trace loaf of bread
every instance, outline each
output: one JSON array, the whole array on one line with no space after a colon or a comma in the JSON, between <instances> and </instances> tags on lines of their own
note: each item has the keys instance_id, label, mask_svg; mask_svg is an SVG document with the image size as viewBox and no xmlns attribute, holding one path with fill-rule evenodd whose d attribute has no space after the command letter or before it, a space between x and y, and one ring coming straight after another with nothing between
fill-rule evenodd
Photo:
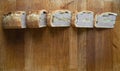
<instances>
[{"instance_id":1,"label":"loaf of bread","mask_svg":"<svg viewBox=\"0 0 120 71\"><path fill-rule=\"evenodd\" d=\"M106 12L101 14L96 15L95 20L96 20L95 25L96 28L114 28L114 26L116 19L117 14L115 13L110 12Z\"/></svg>"},{"instance_id":2,"label":"loaf of bread","mask_svg":"<svg viewBox=\"0 0 120 71\"><path fill-rule=\"evenodd\" d=\"M47 24L47 11L45 10L40 10L36 11L29 11L29 13L27 15L27 28L36 28L45 27Z\"/></svg>"},{"instance_id":3,"label":"loaf of bread","mask_svg":"<svg viewBox=\"0 0 120 71\"><path fill-rule=\"evenodd\" d=\"M80 12L75 12L74 17L75 17L74 22L75 23L72 23L74 27L83 28L93 28L94 18L94 13L91 11L82 11Z\"/></svg>"},{"instance_id":4,"label":"loaf of bread","mask_svg":"<svg viewBox=\"0 0 120 71\"><path fill-rule=\"evenodd\" d=\"M26 12L24 11L13 11L15 12L10 12L6 14L4 14L3 19L3 27L6 29L15 29L22 28L26 28Z\"/></svg>"},{"instance_id":5,"label":"loaf of bread","mask_svg":"<svg viewBox=\"0 0 120 71\"><path fill-rule=\"evenodd\" d=\"M50 15L50 21L49 22L51 23L48 23L49 26L54 27L67 27L71 25L72 13L70 11L66 10L55 10L57 11L53 11Z\"/></svg>"}]
</instances>

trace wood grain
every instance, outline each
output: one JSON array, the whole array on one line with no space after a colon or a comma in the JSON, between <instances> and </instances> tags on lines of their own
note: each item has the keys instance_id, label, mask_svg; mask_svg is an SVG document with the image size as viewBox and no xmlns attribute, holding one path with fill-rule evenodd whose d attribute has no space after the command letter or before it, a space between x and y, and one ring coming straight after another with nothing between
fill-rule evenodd
<instances>
[{"instance_id":1,"label":"wood grain","mask_svg":"<svg viewBox=\"0 0 120 71\"><path fill-rule=\"evenodd\" d=\"M87 51L86 53L87 46L87 42L86 44L87 40L86 42L87 38L86 40L87 36L86 38L87 34L87 29L78 29L77 35L78 41L77 39L78 51L77 49L78 57L78 71L87 71L87 58L86 60L87 56ZM86 3L87 5L87 0L78 0L77 9L79 11L86 10L87 8Z\"/></svg>"},{"instance_id":2,"label":"wood grain","mask_svg":"<svg viewBox=\"0 0 120 71\"><path fill-rule=\"evenodd\" d=\"M112 55L112 36L111 29L104 29L100 30L102 29L97 29L95 35L96 35L95 38L96 36L95 42L96 42L95 46L96 46L95 50L96 54L95 57L96 63L95 61L96 65L96 71L113 71L113 65L112 67L113 62ZM104 12L106 12L111 11L112 5L112 1L102 0L102 1L98 3L100 4L96 4L101 6L101 13ZM105 45L106 44L108 45Z\"/></svg>"},{"instance_id":3,"label":"wood grain","mask_svg":"<svg viewBox=\"0 0 120 71\"><path fill-rule=\"evenodd\" d=\"M119 64L120 62L119 57L120 59L119 54L120 50L119 49L120 45L119 47L119 37L120 33L119 32L118 33L119 29L120 24L119 26L120 20L119 21L120 17L120 7L118 6L120 3L120 1L118 0L116 0L112 3L114 3L113 6L113 11L117 13L118 14L117 18L116 27L115 25L116 28L112 31L113 33L113 37L116 37L114 38L113 39L113 54L114 52L113 57L113 70L115 71L119 71L120 69L120 65Z\"/></svg>"},{"instance_id":4,"label":"wood grain","mask_svg":"<svg viewBox=\"0 0 120 71\"><path fill-rule=\"evenodd\" d=\"M119 71L120 69L120 55L119 57L120 49L120 45L119 40L120 42L120 35L119 37L120 33L118 32L120 29L119 30L120 24L120 6L117 6L120 4L120 0L114 0L113 3L113 12L114 12L118 13L116 25L115 24L116 29L115 27L113 31L112 29L113 38L114 36L112 44L114 45L112 45L113 49L113 71Z\"/></svg>"},{"instance_id":5,"label":"wood grain","mask_svg":"<svg viewBox=\"0 0 120 71\"><path fill-rule=\"evenodd\" d=\"M116 27L113 31L113 33L114 35L112 36L116 38L113 38L113 44L112 42L113 46L112 44L113 50L113 71L119 71L120 69L120 55L119 57L120 49L120 42L119 44L120 39L119 35L120 33L118 32L119 28L120 24L119 26L120 21L117 21L116 23Z\"/></svg>"},{"instance_id":6,"label":"wood grain","mask_svg":"<svg viewBox=\"0 0 120 71\"><path fill-rule=\"evenodd\" d=\"M120 71L120 55L119 57L120 49L120 32L119 34L120 28L119 30L120 24L120 5L119 7L120 1L118 0L0 0L0 71ZM117 21L114 29L95 29L97 28L89 29L82 29L70 27L68 28L49 28L49 27L37 29L33 29L13 30L3 30L2 27L2 16L4 12L13 11L27 11L27 12L31 10L40 10L43 9L49 10L49 12L59 9L67 9L73 12L74 11L78 10L79 11L86 10L90 10L94 12L95 12L95 14L104 12L109 11L110 11L114 12L118 14Z\"/></svg>"}]
</instances>

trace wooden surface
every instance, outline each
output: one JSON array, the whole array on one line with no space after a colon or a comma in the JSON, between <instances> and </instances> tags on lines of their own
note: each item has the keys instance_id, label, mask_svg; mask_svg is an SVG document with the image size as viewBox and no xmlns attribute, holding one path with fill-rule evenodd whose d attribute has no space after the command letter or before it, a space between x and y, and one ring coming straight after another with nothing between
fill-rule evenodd
<instances>
[{"instance_id":1,"label":"wooden surface","mask_svg":"<svg viewBox=\"0 0 120 71\"><path fill-rule=\"evenodd\" d=\"M0 0L0 71L120 71L120 19L120 0ZM13 30L3 30L1 21L3 12L13 11L18 10L23 10L27 11L32 10L42 10L40 9L45 9L50 11L58 9L67 9L72 11L79 10L77 11L87 10L91 10L95 12L95 14L104 12L109 11L113 12L118 13L117 21L114 29L76 29L71 27L69 28L51 28L33 29Z\"/></svg>"}]
</instances>

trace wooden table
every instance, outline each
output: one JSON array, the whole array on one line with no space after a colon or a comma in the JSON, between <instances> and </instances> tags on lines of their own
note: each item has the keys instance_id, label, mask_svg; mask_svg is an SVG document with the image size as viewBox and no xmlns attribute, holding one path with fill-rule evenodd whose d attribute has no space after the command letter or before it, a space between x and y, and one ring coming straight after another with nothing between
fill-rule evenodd
<instances>
[{"instance_id":1,"label":"wooden table","mask_svg":"<svg viewBox=\"0 0 120 71\"><path fill-rule=\"evenodd\" d=\"M71 11L75 11L76 10L80 11L85 10L90 10L95 12L95 14L104 12L109 11L113 12L118 13L118 16L116 24L114 29L95 29L97 28L89 29L76 29L71 27L69 28L52 28L32 29L9 30L3 30L2 27L2 22L0 21L0 71L120 71L120 5L120 0L0 0L0 20L2 19L3 12L14 11L23 10L27 11L32 10L38 10L45 9L51 11L59 9L67 9Z\"/></svg>"}]
</instances>

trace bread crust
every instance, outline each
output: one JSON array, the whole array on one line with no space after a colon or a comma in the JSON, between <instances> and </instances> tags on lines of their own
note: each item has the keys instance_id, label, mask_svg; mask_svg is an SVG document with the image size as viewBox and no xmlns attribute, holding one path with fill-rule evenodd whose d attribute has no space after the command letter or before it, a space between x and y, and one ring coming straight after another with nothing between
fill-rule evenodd
<instances>
[{"instance_id":1,"label":"bread crust","mask_svg":"<svg viewBox=\"0 0 120 71\"><path fill-rule=\"evenodd\" d=\"M72 24L71 22L72 27L77 27L76 24L76 22L75 22L77 18L76 17L78 13L78 11L75 11L72 15Z\"/></svg>"},{"instance_id":2,"label":"bread crust","mask_svg":"<svg viewBox=\"0 0 120 71\"><path fill-rule=\"evenodd\" d=\"M29 11L27 15L27 28L40 28L41 23L40 22L40 15L43 13L45 13L47 17L47 11L45 10L35 10L33 11Z\"/></svg>"},{"instance_id":3,"label":"bread crust","mask_svg":"<svg viewBox=\"0 0 120 71\"><path fill-rule=\"evenodd\" d=\"M21 19L23 14L27 14L26 13L25 11L14 11L12 12L11 12L4 14L3 19L3 27L6 29L16 29L23 28L22 25L22 19Z\"/></svg>"}]
</instances>

